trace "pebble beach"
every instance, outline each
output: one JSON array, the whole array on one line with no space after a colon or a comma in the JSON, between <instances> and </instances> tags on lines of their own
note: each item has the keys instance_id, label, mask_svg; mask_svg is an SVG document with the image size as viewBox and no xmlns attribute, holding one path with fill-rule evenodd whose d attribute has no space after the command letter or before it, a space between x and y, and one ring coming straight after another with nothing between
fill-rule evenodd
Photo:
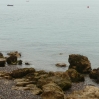
<instances>
[{"instance_id":1,"label":"pebble beach","mask_svg":"<svg viewBox=\"0 0 99 99\"><path fill-rule=\"evenodd\" d=\"M0 78L0 99L40 99L42 98L38 95L34 95L28 90L23 91L25 90L13 90L12 88L15 84L14 80L10 80L2 78ZM65 91L65 95L69 95L71 93L76 90L80 90L84 88L85 88L85 83L83 82L79 82L81 83L73 83L71 88L69 90ZM9 72L13 71L14 70L19 68L16 66L6 66L4 67L0 67L0 71Z\"/></svg>"}]
</instances>

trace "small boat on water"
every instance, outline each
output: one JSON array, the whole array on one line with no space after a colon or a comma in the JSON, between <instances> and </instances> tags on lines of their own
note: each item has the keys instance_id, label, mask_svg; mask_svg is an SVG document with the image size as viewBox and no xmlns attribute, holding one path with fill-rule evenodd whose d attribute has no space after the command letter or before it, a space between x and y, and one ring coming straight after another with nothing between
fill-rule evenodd
<instances>
[{"instance_id":1,"label":"small boat on water","mask_svg":"<svg viewBox=\"0 0 99 99\"><path fill-rule=\"evenodd\" d=\"M12 6L14 5L9 5L9 4L6 6Z\"/></svg>"}]
</instances>

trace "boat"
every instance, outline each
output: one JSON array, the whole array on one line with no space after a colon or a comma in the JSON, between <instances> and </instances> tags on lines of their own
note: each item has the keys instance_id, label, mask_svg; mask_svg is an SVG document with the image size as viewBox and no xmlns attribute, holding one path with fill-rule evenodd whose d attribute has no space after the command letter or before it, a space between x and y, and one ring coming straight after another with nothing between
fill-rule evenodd
<instances>
[{"instance_id":1,"label":"boat","mask_svg":"<svg viewBox=\"0 0 99 99\"><path fill-rule=\"evenodd\" d=\"M14 5L9 5L9 4L6 6L12 6Z\"/></svg>"}]
</instances>

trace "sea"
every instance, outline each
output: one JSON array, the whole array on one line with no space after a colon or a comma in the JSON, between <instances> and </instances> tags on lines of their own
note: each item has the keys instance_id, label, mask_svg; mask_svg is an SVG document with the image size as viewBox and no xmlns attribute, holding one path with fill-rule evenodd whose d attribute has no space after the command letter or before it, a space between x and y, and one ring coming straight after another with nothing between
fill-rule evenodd
<instances>
[{"instance_id":1,"label":"sea","mask_svg":"<svg viewBox=\"0 0 99 99\"><path fill-rule=\"evenodd\" d=\"M38 70L42 69L48 71L66 71L66 69L68 69L69 64L68 59L70 54L80 54L86 56L87 56L91 63L92 68L98 68L99 66L99 0L0 0L0 52L1 52L6 56L7 53L12 51L16 51L20 52L22 56L21 59L23 60L23 64L21 67L32 67ZM55 66L56 63L66 63L67 67L64 68L60 68ZM26 66L25 64L25 62L28 62L32 65ZM8 4L14 6L7 6Z\"/></svg>"}]
</instances>

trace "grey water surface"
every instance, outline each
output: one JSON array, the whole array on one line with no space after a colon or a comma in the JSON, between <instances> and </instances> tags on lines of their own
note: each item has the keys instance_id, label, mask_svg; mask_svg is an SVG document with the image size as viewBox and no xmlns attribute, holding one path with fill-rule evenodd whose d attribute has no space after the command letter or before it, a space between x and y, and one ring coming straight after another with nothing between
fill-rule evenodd
<instances>
[{"instance_id":1,"label":"grey water surface","mask_svg":"<svg viewBox=\"0 0 99 99\"><path fill-rule=\"evenodd\" d=\"M92 68L96 68L99 67L99 0L0 0L0 52L4 53L5 54L8 52L13 51L17 51L21 52L23 62L27 61L31 63L31 67L33 67L37 69L42 69L50 71L52 70L55 71L64 71L69 67L63 68L57 68L55 65L56 63L61 62L65 63L69 66L68 60L69 54L79 54L87 56L91 62ZM6 6L10 4L14 6ZM24 63L22 67L25 67ZM86 7L89 6L89 8Z\"/></svg>"}]
</instances>

